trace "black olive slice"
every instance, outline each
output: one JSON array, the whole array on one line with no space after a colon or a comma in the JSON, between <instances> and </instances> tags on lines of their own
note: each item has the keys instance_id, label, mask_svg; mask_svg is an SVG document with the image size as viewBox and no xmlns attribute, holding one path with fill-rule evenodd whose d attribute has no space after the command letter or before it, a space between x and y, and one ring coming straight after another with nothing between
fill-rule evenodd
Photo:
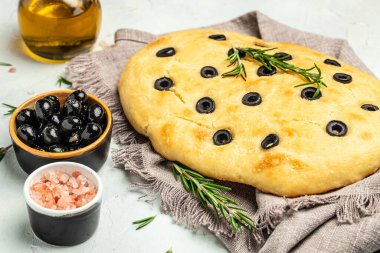
<instances>
[{"instance_id":1,"label":"black olive slice","mask_svg":"<svg viewBox=\"0 0 380 253\"><path fill-rule=\"evenodd\" d=\"M308 88L304 88L301 92L301 98L308 100L316 100L322 97L322 93L320 90L319 93L315 98L314 95L317 90L317 88L313 87L306 87Z\"/></svg>"},{"instance_id":2,"label":"black olive slice","mask_svg":"<svg viewBox=\"0 0 380 253\"><path fill-rule=\"evenodd\" d=\"M197 102L196 106L196 110L200 113L212 113L215 109L215 104L214 100L208 97L203 97Z\"/></svg>"},{"instance_id":3,"label":"black olive slice","mask_svg":"<svg viewBox=\"0 0 380 253\"><path fill-rule=\"evenodd\" d=\"M230 132L228 130L222 129L223 130L219 130L214 134L213 139L214 144L219 146L220 145L224 145L230 143L232 140L232 136Z\"/></svg>"},{"instance_id":4,"label":"black olive slice","mask_svg":"<svg viewBox=\"0 0 380 253\"><path fill-rule=\"evenodd\" d=\"M262 100L261 95L259 93L255 92L250 92L246 94L245 94L242 99L242 103L245 105L250 106L256 106L260 104L261 104Z\"/></svg>"},{"instance_id":5,"label":"black olive slice","mask_svg":"<svg viewBox=\"0 0 380 253\"><path fill-rule=\"evenodd\" d=\"M333 75L333 79L338 82L345 84L347 84L351 82L352 82L352 76L344 73L337 73Z\"/></svg>"},{"instance_id":6,"label":"black olive slice","mask_svg":"<svg viewBox=\"0 0 380 253\"><path fill-rule=\"evenodd\" d=\"M380 109L376 106L371 104L364 104L360 107L363 109L369 111L376 111Z\"/></svg>"},{"instance_id":7,"label":"black olive slice","mask_svg":"<svg viewBox=\"0 0 380 253\"><path fill-rule=\"evenodd\" d=\"M279 53L275 53L273 56L279 60L284 61L288 61L293 59L291 55L287 53L283 52L277 52Z\"/></svg>"},{"instance_id":8,"label":"black olive slice","mask_svg":"<svg viewBox=\"0 0 380 253\"><path fill-rule=\"evenodd\" d=\"M278 145L279 143L279 137L275 134L269 134L269 135L265 137L263 141L261 143L261 147L264 149L269 149L274 147Z\"/></svg>"},{"instance_id":9,"label":"black olive slice","mask_svg":"<svg viewBox=\"0 0 380 253\"><path fill-rule=\"evenodd\" d=\"M326 64L336 66L341 67L341 64L335 60L329 59L325 59L324 62Z\"/></svg>"},{"instance_id":10,"label":"black olive slice","mask_svg":"<svg viewBox=\"0 0 380 253\"><path fill-rule=\"evenodd\" d=\"M257 73L258 76L269 76L273 75L277 72L275 67L274 66L270 66L271 69L266 68L268 67L262 66L258 68Z\"/></svg>"},{"instance_id":11,"label":"black olive slice","mask_svg":"<svg viewBox=\"0 0 380 253\"><path fill-rule=\"evenodd\" d=\"M202 68L200 72L201 76L205 78L212 78L218 75L218 73L216 69L214 67L210 66L206 66Z\"/></svg>"},{"instance_id":12,"label":"black olive slice","mask_svg":"<svg viewBox=\"0 0 380 253\"><path fill-rule=\"evenodd\" d=\"M159 90L160 91L168 90L174 85L172 80L171 79L166 77L161 77L163 78L160 78L156 80L154 85L155 89Z\"/></svg>"},{"instance_id":13,"label":"black olive slice","mask_svg":"<svg viewBox=\"0 0 380 253\"><path fill-rule=\"evenodd\" d=\"M238 51L239 58L241 58L241 59L245 57L246 55L247 54L243 51L239 49L237 49ZM227 54L229 56L231 56L234 52L234 48L230 48Z\"/></svg>"},{"instance_id":14,"label":"black olive slice","mask_svg":"<svg viewBox=\"0 0 380 253\"><path fill-rule=\"evenodd\" d=\"M332 120L327 124L326 129L327 133L332 136L341 137L347 134L348 129L345 123L341 122L343 121Z\"/></svg>"},{"instance_id":15,"label":"black olive slice","mask_svg":"<svg viewBox=\"0 0 380 253\"><path fill-rule=\"evenodd\" d=\"M226 36L222 34L214 34L212 35L211 35L207 38L212 39L218 41L224 41L226 40Z\"/></svg>"},{"instance_id":16,"label":"black olive slice","mask_svg":"<svg viewBox=\"0 0 380 253\"><path fill-rule=\"evenodd\" d=\"M157 50L156 56L159 57L169 57L175 55L176 52L174 48L173 47L169 47L167 48L162 49L158 51Z\"/></svg>"}]
</instances>

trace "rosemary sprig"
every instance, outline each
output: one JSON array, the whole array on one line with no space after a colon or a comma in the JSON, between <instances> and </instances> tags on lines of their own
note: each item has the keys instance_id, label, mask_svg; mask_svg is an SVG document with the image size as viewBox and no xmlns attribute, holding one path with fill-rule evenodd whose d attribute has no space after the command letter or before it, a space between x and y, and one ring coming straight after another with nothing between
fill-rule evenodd
<instances>
[{"instance_id":1,"label":"rosemary sprig","mask_svg":"<svg viewBox=\"0 0 380 253\"><path fill-rule=\"evenodd\" d=\"M172 248L171 248L164 253L173 253Z\"/></svg>"},{"instance_id":2,"label":"rosemary sprig","mask_svg":"<svg viewBox=\"0 0 380 253\"><path fill-rule=\"evenodd\" d=\"M3 103L2 104L2 105L8 107L8 109L7 113L3 114L4 115L10 115L18 108L9 104Z\"/></svg>"},{"instance_id":3,"label":"rosemary sprig","mask_svg":"<svg viewBox=\"0 0 380 253\"><path fill-rule=\"evenodd\" d=\"M10 145L6 147L0 147L0 160L1 162L4 157L6 153L12 146L13 145Z\"/></svg>"},{"instance_id":4,"label":"rosemary sprig","mask_svg":"<svg viewBox=\"0 0 380 253\"><path fill-rule=\"evenodd\" d=\"M150 223L155 219L156 215L149 217L135 221L132 224L140 225L135 229L138 230L144 227Z\"/></svg>"},{"instance_id":5,"label":"rosemary sprig","mask_svg":"<svg viewBox=\"0 0 380 253\"><path fill-rule=\"evenodd\" d=\"M222 73L222 77L233 76L237 77L240 76L244 79L245 82L247 76L244 65L243 64L239 56L239 51L235 48L233 48L234 52L234 53L229 56L228 57L227 59L230 63L229 67L230 66L234 66L236 67L232 70L223 74Z\"/></svg>"},{"instance_id":6,"label":"rosemary sprig","mask_svg":"<svg viewBox=\"0 0 380 253\"><path fill-rule=\"evenodd\" d=\"M283 61L283 58L276 56L276 54L268 54L267 51L270 51L276 48L265 49L243 48L234 48L234 52L227 59L235 68L232 70L223 74L222 73L222 77L233 76L242 76L245 81L247 75L243 76L239 73L245 73L245 69L244 65L241 61L239 54L239 51L245 52L246 56L252 59L257 61L271 71L272 67L276 67L285 72L290 71L294 72L302 76L306 79L306 82L293 87L297 87L309 85L316 85L316 90L314 94L313 93L313 98L317 98L320 93L322 86L327 87L327 85L322 81L323 77L322 77L320 68L314 63L313 67L307 69L301 68ZM317 70L316 74L313 70Z\"/></svg>"},{"instance_id":7,"label":"rosemary sprig","mask_svg":"<svg viewBox=\"0 0 380 253\"><path fill-rule=\"evenodd\" d=\"M220 214L231 226L235 232L239 231L243 226L251 231L254 227L253 220L248 216L247 212L240 207L238 203L222 194L221 191L225 190L227 191L231 190L231 188L213 183L212 179L207 178L200 174L184 166L173 163L173 174L176 180L180 179L185 189L190 192L198 198L205 209L210 211L210 205L218 222L220 219Z\"/></svg>"},{"instance_id":8,"label":"rosemary sprig","mask_svg":"<svg viewBox=\"0 0 380 253\"><path fill-rule=\"evenodd\" d=\"M73 83L62 76L58 76L58 79L56 83L59 87L61 87L63 83L64 84L68 86L71 86L72 84Z\"/></svg>"},{"instance_id":9,"label":"rosemary sprig","mask_svg":"<svg viewBox=\"0 0 380 253\"><path fill-rule=\"evenodd\" d=\"M12 66L12 64L3 62L0 62L0 66Z\"/></svg>"}]
</instances>

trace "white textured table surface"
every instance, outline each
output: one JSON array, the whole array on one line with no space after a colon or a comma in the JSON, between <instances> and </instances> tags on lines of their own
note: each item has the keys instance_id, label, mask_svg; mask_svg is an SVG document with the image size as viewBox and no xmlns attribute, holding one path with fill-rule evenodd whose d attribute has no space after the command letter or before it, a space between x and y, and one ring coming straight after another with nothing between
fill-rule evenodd
<instances>
[{"instance_id":1,"label":"white textured table surface","mask_svg":"<svg viewBox=\"0 0 380 253\"><path fill-rule=\"evenodd\" d=\"M344 0L339 1L323 0L268 0L264 1L252 0L186 0L101 0L103 11L102 29L98 43L102 40L112 44L114 30L124 27L145 30L156 34L222 22L253 10L258 10L275 19L294 27L323 35L348 39L357 53L375 74L380 78L380 1L374 0ZM45 244L35 238L29 225L27 213L22 194L22 187L27 175L19 168L12 149L0 164L0 252L145 252L164 252L172 247L174 253L197 252L226 252L225 248L210 234L204 231L195 232L173 223L170 217L161 214L147 227L137 232L130 223L136 219L160 213L159 202L147 203L138 199L142 194L128 190L129 181L123 171L113 168L111 158L99 172L104 183L105 192L99 228L92 238L79 246L71 247L53 247ZM64 72L65 65L61 64L56 65L39 63L28 58L21 52L17 18L17 0L0 0L0 61L12 63L17 69L17 73L9 73L7 67L0 67L0 102L18 105L32 95L59 88L55 85L56 77ZM7 128L9 117L0 115L0 147L11 143ZM0 114L5 112L7 108L0 107Z\"/></svg>"}]
</instances>

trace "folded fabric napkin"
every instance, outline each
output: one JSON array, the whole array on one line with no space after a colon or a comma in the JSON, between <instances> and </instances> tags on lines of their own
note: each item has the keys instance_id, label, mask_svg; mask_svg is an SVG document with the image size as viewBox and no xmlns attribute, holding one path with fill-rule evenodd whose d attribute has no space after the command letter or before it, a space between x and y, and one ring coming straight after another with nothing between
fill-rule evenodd
<instances>
[{"instance_id":1,"label":"folded fabric napkin","mask_svg":"<svg viewBox=\"0 0 380 253\"><path fill-rule=\"evenodd\" d=\"M249 186L226 182L217 182L231 187L233 190L227 194L241 204L253 218L257 226L254 232L244 231L234 234L228 224L224 222L218 223L212 214L204 210L198 199L186 192L180 182L175 181L169 163L152 149L148 139L136 133L125 118L117 93L117 86L121 72L129 58L138 50L158 36L131 29L122 29L115 32L115 46L104 50L80 56L72 60L68 65L68 78L73 82L73 86L94 94L104 100L109 106L113 114L114 121L113 138L121 147L113 152L113 158L115 165L139 176L141 180L135 186L152 194L158 194L162 201L163 211L173 217L175 221L193 228L204 226L217 236L231 252L365 252L373 252L380 248L380 216L379 212L380 186L380 174L377 173L357 183L329 193L295 198L283 198L260 192ZM300 31L281 24L258 12L251 12L236 19L211 27L252 35L267 41L285 41L299 44L333 56L369 73L369 71L356 55L345 40L334 39ZM346 173L350 173L349 167Z\"/></svg>"}]
</instances>

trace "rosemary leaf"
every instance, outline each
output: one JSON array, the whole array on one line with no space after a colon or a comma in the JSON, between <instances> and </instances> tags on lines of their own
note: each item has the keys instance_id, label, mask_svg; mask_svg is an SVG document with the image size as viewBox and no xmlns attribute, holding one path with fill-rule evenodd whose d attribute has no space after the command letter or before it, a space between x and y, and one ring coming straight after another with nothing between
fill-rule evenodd
<instances>
[{"instance_id":1,"label":"rosemary leaf","mask_svg":"<svg viewBox=\"0 0 380 253\"><path fill-rule=\"evenodd\" d=\"M58 79L56 83L59 87L63 86L61 85L64 84L68 86L71 86L72 84L72 82L66 79L62 76L58 76Z\"/></svg>"},{"instance_id":2,"label":"rosemary leaf","mask_svg":"<svg viewBox=\"0 0 380 253\"><path fill-rule=\"evenodd\" d=\"M3 62L0 62L0 66L12 66L12 64Z\"/></svg>"},{"instance_id":3,"label":"rosemary leaf","mask_svg":"<svg viewBox=\"0 0 380 253\"><path fill-rule=\"evenodd\" d=\"M313 98L319 97L318 96L322 87L322 86L327 87L323 80L322 74L320 69L314 62L314 66L310 68L304 69L288 63L283 60L286 59L275 54L268 54L267 52L277 48L273 48L262 50L263 49L245 48L234 48L234 52L226 59L230 62L229 66L235 66L232 70L222 74L222 77L237 77L241 76L245 81L247 76L245 71L245 67L241 60L239 55L239 51L245 52L247 59L251 59L256 61L263 65L266 68L271 71L274 66L284 72L290 71L300 75L305 78L307 82L293 86L296 87L311 85L316 85L316 90L313 95Z\"/></svg>"},{"instance_id":4,"label":"rosemary leaf","mask_svg":"<svg viewBox=\"0 0 380 253\"><path fill-rule=\"evenodd\" d=\"M235 201L222 194L222 191L229 191L231 188L214 183L212 179L204 177L199 173L192 170L182 165L173 162L173 172L175 176L180 178L183 185L186 190L193 193L198 198L200 202L207 211L212 211L218 222L221 218L229 223L235 232L239 231L243 227L244 227L250 230L254 229L254 224L252 219L248 216L246 211L240 207ZM187 190L191 187L191 191Z\"/></svg>"},{"instance_id":5,"label":"rosemary leaf","mask_svg":"<svg viewBox=\"0 0 380 253\"><path fill-rule=\"evenodd\" d=\"M14 106L9 104L3 103L1 104L9 109L8 110L7 113L2 114L4 115L10 115L18 108Z\"/></svg>"},{"instance_id":6,"label":"rosemary leaf","mask_svg":"<svg viewBox=\"0 0 380 253\"><path fill-rule=\"evenodd\" d=\"M164 253L173 253L172 248L171 248Z\"/></svg>"},{"instance_id":7,"label":"rosemary leaf","mask_svg":"<svg viewBox=\"0 0 380 253\"><path fill-rule=\"evenodd\" d=\"M131 224L140 225L135 229L138 230L144 227L150 223L155 219L156 215L149 217L135 221Z\"/></svg>"},{"instance_id":8,"label":"rosemary leaf","mask_svg":"<svg viewBox=\"0 0 380 253\"><path fill-rule=\"evenodd\" d=\"M12 146L10 145L6 147L0 147L0 163L4 157L6 153Z\"/></svg>"}]
</instances>

